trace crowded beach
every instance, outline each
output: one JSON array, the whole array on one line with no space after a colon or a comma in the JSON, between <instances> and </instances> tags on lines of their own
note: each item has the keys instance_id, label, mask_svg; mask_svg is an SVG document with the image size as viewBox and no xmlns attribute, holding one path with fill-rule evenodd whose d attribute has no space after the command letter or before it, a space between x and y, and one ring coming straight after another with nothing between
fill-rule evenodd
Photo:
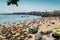
<instances>
[{"instance_id":1,"label":"crowded beach","mask_svg":"<svg viewBox=\"0 0 60 40\"><path fill-rule=\"evenodd\" d=\"M60 28L60 17L43 17L41 18L40 18L32 20L27 19L26 22L22 23L15 23L7 25L1 25L0 23L0 40L50 40L48 39L47 39L49 35L50 39L51 40L52 40L56 39L51 36L52 30L59 28ZM45 34L46 34L46 35L45 36Z\"/></svg>"}]
</instances>

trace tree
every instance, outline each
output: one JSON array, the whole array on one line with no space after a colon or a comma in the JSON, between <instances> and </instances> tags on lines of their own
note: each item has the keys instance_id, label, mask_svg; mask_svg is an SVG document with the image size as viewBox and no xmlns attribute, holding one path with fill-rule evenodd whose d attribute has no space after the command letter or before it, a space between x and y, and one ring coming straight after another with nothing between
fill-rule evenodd
<instances>
[{"instance_id":1,"label":"tree","mask_svg":"<svg viewBox=\"0 0 60 40\"><path fill-rule=\"evenodd\" d=\"M18 6L17 2L20 0L9 0L8 2L7 0L7 5L9 5L13 4L17 6Z\"/></svg>"}]
</instances>

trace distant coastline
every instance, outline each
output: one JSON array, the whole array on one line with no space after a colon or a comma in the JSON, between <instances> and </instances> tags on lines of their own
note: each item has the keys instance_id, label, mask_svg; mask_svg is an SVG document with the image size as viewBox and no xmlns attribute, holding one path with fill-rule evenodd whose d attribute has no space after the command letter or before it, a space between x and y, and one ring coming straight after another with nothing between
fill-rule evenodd
<instances>
[{"instance_id":1,"label":"distant coastline","mask_svg":"<svg viewBox=\"0 0 60 40\"><path fill-rule=\"evenodd\" d=\"M30 12L19 12L17 13L18 12L14 13L1 13L0 15L32 15L45 17L49 17L54 16L55 17L56 16L60 16L60 10L58 10L51 12L46 12L48 11L44 12L38 12L34 11Z\"/></svg>"}]
</instances>

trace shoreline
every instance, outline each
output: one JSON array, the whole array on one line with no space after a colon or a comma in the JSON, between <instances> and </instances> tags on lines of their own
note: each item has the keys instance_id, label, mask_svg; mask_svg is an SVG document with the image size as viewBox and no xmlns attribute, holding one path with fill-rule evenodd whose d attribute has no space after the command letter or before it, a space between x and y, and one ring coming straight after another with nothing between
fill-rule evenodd
<instances>
[{"instance_id":1,"label":"shoreline","mask_svg":"<svg viewBox=\"0 0 60 40\"><path fill-rule=\"evenodd\" d=\"M35 40L35 35L28 33L28 29L30 28L34 28L38 27L39 28L38 31L39 32L43 31L44 32L55 29L56 28L60 28L60 17L45 17L37 19L30 21L29 19L26 23L22 24L24 23L16 23L9 25L0 25L0 33L2 29L3 30L6 30L7 31L11 30L12 33L16 33L15 35L18 34L18 36L22 28L25 32L26 30L29 36L30 34L32 37L32 38L28 40L32 40L31 39ZM16 28L15 31L15 32L12 30L15 28Z\"/></svg>"}]
</instances>

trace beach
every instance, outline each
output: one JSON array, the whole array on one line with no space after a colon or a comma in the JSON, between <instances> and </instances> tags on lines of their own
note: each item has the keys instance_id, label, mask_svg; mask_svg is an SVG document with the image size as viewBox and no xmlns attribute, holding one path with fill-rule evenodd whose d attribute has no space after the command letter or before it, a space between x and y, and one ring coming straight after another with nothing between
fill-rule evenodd
<instances>
[{"instance_id":1,"label":"beach","mask_svg":"<svg viewBox=\"0 0 60 40\"><path fill-rule=\"evenodd\" d=\"M28 18L25 23L14 23L14 24L9 24L9 25L0 25L0 34L2 36L2 38L7 40L9 39L9 40L35 40L35 35L36 35L36 33L35 34L32 34L29 32L29 28L38 28L38 32L37 33L41 32L52 31L53 29L60 28L60 17L42 17L42 18L39 18L34 20L28 20ZM47 40L47 39L50 39L48 37L45 38ZM53 38L54 39L52 36L50 38ZM47 36L46 34L45 36ZM29 37L29 36L31 36ZM44 36L44 35L43 35ZM30 37L31 37L31 38ZM44 37L43 38L44 38ZM16 38L16 39L15 39ZM21 39L22 38L22 39Z\"/></svg>"}]
</instances>

